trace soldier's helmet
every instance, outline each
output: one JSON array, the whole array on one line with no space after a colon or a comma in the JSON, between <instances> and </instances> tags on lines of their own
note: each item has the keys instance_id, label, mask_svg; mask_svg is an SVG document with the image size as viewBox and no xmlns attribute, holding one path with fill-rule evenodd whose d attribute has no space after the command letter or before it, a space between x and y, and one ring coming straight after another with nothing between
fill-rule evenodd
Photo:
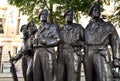
<instances>
[{"instance_id":1,"label":"soldier's helmet","mask_svg":"<svg viewBox=\"0 0 120 81\"><path fill-rule=\"evenodd\" d=\"M47 9L43 9L40 13L38 17L39 20L42 13L42 12L46 12L44 13L48 14L48 10Z\"/></svg>"},{"instance_id":2,"label":"soldier's helmet","mask_svg":"<svg viewBox=\"0 0 120 81\"><path fill-rule=\"evenodd\" d=\"M90 9L88 13L89 16L92 16L93 7L94 9L95 7L100 10L98 11L101 12L101 8L99 4L98 3L94 3L94 4Z\"/></svg>"},{"instance_id":3,"label":"soldier's helmet","mask_svg":"<svg viewBox=\"0 0 120 81\"><path fill-rule=\"evenodd\" d=\"M34 26L35 25L33 21L32 21L28 22L28 23L26 27L27 30L30 26Z\"/></svg>"},{"instance_id":4,"label":"soldier's helmet","mask_svg":"<svg viewBox=\"0 0 120 81\"><path fill-rule=\"evenodd\" d=\"M69 9L64 13L63 17L65 20L65 16L66 18L67 13L72 12L73 14L73 9Z\"/></svg>"},{"instance_id":5,"label":"soldier's helmet","mask_svg":"<svg viewBox=\"0 0 120 81\"><path fill-rule=\"evenodd\" d=\"M28 24L25 24L21 26L20 31L21 32L23 32L23 29L26 29L27 25Z\"/></svg>"}]
</instances>

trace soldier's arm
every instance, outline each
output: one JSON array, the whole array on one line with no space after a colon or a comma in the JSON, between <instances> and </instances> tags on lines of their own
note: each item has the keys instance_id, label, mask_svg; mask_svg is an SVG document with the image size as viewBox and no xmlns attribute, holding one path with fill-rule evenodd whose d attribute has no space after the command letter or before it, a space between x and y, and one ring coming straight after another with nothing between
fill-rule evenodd
<instances>
[{"instance_id":1,"label":"soldier's arm","mask_svg":"<svg viewBox=\"0 0 120 81\"><path fill-rule=\"evenodd\" d=\"M13 62L14 61L18 61L23 55L22 49L21 48L19 52L18 50L18 54L16 56L11 58L10 60Z\"/></svg>"},{"instance_id":2,"label":"soldier's arm","mask_svg":"<svg viewBox=\"0 0 120 81\"><path fill-rule=\"evenodd\" d=\"M39 28L35 34L35 36L33 40L32 39L32 44L33 48L39 47L40 45L40 47L45 45L45 43L46 45L45 40L41 33L38 32L40 31Z\"/></svg>"},{"instance_id":3,"label":"soldier's arm","mask_svg":"<svg viewBox=\"0 0 120 81\"><path fill-rule=\"evenodd\" d=\"M50 37L46 38L45 39L46 46L54 46L58 45L60 41L60 37L59 30L57 25L52 25L52 29L51 27L52 32L49 34L51 34Z\"/></svg>"},{"instance_id":4,"label":"soldier's arm","mask_svg":"<svg viewBox=\"0 0 120 81\"><path fill-rule=\"evenodd\" d=\"M119 46L119 37L117 32L114 26L111 25L112 29L112 34L110 36L110 44L112 49L113 57L113 63L115 67L120 66L119 62L120 56L119 52L120 54Z\"/></svg>"},{"instance_id":5,"label":"soldier's arm","mask_svg":"<svg viewBox=\"0 0 120 81\"><path fill-rule=\"evenodd\" d=\"M85 29L80 25L76 25L78 26L76 30L78 33L77 38L75 40L77 41L73 41L71 42L72 46L78 46L83 47L84 43L84 33Z\"/></svg>"}]
</instances>

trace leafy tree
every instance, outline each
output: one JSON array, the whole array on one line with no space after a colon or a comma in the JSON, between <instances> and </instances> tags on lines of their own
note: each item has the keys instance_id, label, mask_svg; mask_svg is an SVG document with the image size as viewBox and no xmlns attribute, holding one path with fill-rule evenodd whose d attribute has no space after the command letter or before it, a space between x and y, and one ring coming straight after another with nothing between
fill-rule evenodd
<instances>
[{"instance_id":1,"label":"leafy tree","mask_svg":"<svg viewBox=\"0 0 120 81\"><path fill-rule=\"evenodd\" d=\"M103 0L104 3L108 5L110 5L110 0Z\"/></svg>"},{"instance_id":2,"label":"leafy tree","mask_svg":"<svg viewBox=\"0 0 120 81\"><path fill-rule=\"evenodd\" d=\"M62 14L66 11L65 10L70 8L74 9L75 15L74 13L75 17L74 17L76 22L79 22L80 15L79 13L80 11L83 15L88 13L88 11L92 4L96 1L98 1L102 3L104 2L105 3L108 5L110 4L110 0L8 0L8 1L11 5L15 5L15 6L19 7L20 11L22 11L22 13L27 15L29 16L29 20L33 20L34 22L39 23L38 16L38 15L40 11L41 10L45 8L49 10L50 14L49 16L49 20L52 24L53 22L58 24L59 24L59 25L64 23L65 22L62 16L64 15ZM120 14L120 7L119 6L115 9L119 11L119 12L115 13L117 14L114 14L118 16L110 16L109 18L112 18L114 20L120 21L120 17L116 17L119 16ZM120 0L114 0L117 2ZM57 6L54 6L55 5Z\"/></svg>"},{"instance_id":3,"label":"leafy tree","mask_svg":"<svg viewBox=\"0 0 120 81\"><path fill-rule=\"evenodd\" d=\"M120 27L120 0L115 0L114 10L115 8L114 12L115 13L110 16L108 16L108 20L112 21L114 24L115 25L119 27Z\"/></svg>"},{"instance_id":4,"label":"leafy tree","mask_svg":"<svg viewBox=\"0 0 120 81\"><path fill-rule=\"evenodd\" d=\"M19 7L20 11L22 11L23 14L27 14L29 16L29 20L32 20L36 22L37 23L39 22L38 19L39 10L46 8L49 10L50 14L49 19L52 24L53 22L56 23L61 24L65 21L64 20L61 14L67 9L70 8L74 9L75 15L75 19L77 23L79 19L79 15L78 12L80 11L84 14L86 14L88 11L91 5L93 4L94 0L8 0L8 1L11 5L15 5L15 6ZM56 7L56 10L53 10L54 7ZM58 5L56 6L53 5Z\"/></svg>"}]
</instances>

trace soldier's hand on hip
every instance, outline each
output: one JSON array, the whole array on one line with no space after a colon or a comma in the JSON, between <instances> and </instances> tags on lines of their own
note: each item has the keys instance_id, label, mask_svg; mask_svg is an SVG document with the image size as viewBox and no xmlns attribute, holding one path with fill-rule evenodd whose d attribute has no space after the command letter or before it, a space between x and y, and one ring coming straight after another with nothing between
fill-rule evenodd
<instances>
[{"instance_id":1,"label":"soldier's hand on hip","mask_svg":"<svg viewBox=\"0 0 120 81\"><path fill-rule=\"evenodd\" d=\"M113 63L114 67L120 67L120 63L119 59L115 58L114 60L113 58Z\"/></svg>"}]
</instances>

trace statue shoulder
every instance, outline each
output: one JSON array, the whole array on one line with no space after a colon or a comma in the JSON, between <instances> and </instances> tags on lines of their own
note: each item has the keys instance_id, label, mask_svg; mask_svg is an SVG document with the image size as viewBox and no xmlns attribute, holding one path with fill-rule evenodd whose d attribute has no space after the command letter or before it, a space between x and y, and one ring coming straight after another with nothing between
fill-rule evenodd
<instances>
[{"instance_id":1,"label":"statue shoulder","mask_svg":"<svg viewBox=\"0 0 120 81\"><path fill-rule=\"evenodd\" d=\"M91 21L87 24L86 29L88 29L90 27L93 22Z\"/></svg>"},{"instance_id":2,"label":"statue shoulder","mask_svg":"<svg viewBox=\"0 0 120 81\"><path fill-rule=\"evenodd\" d=\"M109 21L105 22L105 27L112 32L116 32L116 29L114 25Z\"/></svg>"},{"instance_id":3,"label":"statue shoulder","mask_svg":"<svg viewBox=\"0 0 120 81\"><path fill-rule=\"evenodd\" d=\"M74 27L76 27L76 30L79 31L84 31L85 30L81 24L74 23Z\"/></svg>"},{"instance_id":4,"label":"statue shoulder","mask_svg":"<svg viewBox=\"0 0 120 81\"><path fill-rule=\"evenodd\" d=\"M60 27L56 24L51 24L52 27L58 27L56 28Z\"/></svg>"},{"instance_id":5,"label":"statue shoulder","mask_svg":"<svg viewBox=\"0 0 120 81\"><path fill-rule=\"evenodd\" d=\"M51 28L57 30L59 29L59 26L56 24L51 24Z\"/></svg>"},{"instance_id":6,"label":"statue shoulder","mask_svg":"<svg viewBox=\"0 0 120 81\"><path fill-rule=\"evenodd\" d=\"M112 21L108 21L107 20L106 25L113 27L114 27L112 23L110 22Z\"/></svg>"},{"instance_id":7,"label":"statue shoulder","mask_svg":"<svg viewBox=\"0 0 120 81\"><path fill-rule=\"evenodd\" d=\"M110 29L114 29L115 28L111 22L112 21L106 21L105 23L104 21L104 25L103 23L104 27L106 27Z\"/></svg>"}]
</instances>

